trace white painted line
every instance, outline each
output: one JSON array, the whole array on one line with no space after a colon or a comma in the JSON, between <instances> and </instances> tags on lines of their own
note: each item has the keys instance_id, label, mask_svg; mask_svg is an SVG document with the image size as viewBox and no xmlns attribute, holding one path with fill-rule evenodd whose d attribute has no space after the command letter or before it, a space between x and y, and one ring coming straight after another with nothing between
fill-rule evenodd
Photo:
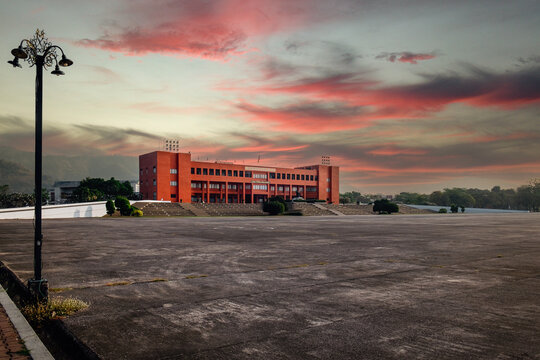
<instances>
[{"instance_id":1,"label":"white painted line","mask_svg":"<svg viewBox=\"0 0 540 360\"><path fill-rule=\"evenodd\" d=\"M24 344L29 351L33 360L55 360L47 349L11 299L2 286L0 286L0 302L17 331L20 337L24 342Z\"/></svg>"}]
</instances>

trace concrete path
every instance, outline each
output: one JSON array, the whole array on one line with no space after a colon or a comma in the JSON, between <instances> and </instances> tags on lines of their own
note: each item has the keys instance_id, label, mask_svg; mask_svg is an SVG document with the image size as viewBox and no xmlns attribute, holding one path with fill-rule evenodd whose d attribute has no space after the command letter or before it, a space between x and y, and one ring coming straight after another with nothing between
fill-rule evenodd
<instances>
[{"instance_id":1,"label":"concrete path","mask_svg":"<svg viewBox=\"0 0 540 360\"><path fill-rule=\"evenodd\" d=\"M133 218L50 220L44 222L44 273L49 281L52 296L73 296L90 303L90 308L64 320L69 329L105 359L540 359L540 296L540 214L466 215L449 215L210 218ZM24 280L32 275L32 223L28 221L0 221L0 257Z\"/></svg>"}]
</instances>

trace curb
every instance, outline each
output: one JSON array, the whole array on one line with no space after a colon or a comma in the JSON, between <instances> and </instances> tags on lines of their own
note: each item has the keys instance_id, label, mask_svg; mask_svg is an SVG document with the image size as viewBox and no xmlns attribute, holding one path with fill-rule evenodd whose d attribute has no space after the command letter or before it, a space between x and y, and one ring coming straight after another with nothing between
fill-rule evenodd
<instances>
[{"instance_id":1,"label":"curb","mask_svg":"<svg viewBox=\"0 0 540 360\"><path fill-rule=\"evenodd\" d=\"M50 353L21 313L2 286L0 286L0 303L6 312L10 320L14 326L27 349L28 349L33 360L54 360L53 356Z\"/></svg>"}]
</instances>

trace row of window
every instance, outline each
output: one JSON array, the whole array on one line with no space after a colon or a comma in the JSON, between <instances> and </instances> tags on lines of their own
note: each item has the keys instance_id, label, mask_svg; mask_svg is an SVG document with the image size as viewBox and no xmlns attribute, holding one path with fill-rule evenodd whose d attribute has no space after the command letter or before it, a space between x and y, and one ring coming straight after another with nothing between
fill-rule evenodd
<instances>
[{"instance_id":1,"label":"row of window","mask_svg":"<svg viewBox=\"0 0 540 360\"><path fill-rule=\"evenodd\" d=\"M153 170L152 170L154 174L157 172L156 168L157 167L153 166ZM143 170L141 167L140 171L140 175L143 175ZM145 171L147 175L148 173L148 168L145 168Z\"/></svg>"},{"instance_id":2,"label":"row of window","mask_svg":"<svg viewBox=\"0 0 540 360\"><path fill-rule=\"evenodd\" d=\"M195 168L191 168L191 174L206 175L244 177L244 172L245 171L219 169ZM281 173L270 173L270 179L304 180L314 181L318 181L318 176L310 175L299 174ZM259 179L267 179L268 175L265 173L256 173L252 175L251 171L246 171L245 176L249 178L251 177ZM178 174L178 169L170 169L170 174ZM154 165L153 169L153 173L156 173L156 168ZM143 169L140 169L141 176L143 173ZM330 178L327 178L327 182L330 182ZM148 173L148 168L146 168L146 173Z\"/></svg>"},{"instance_id":3,"label":"row of window","mask_svg":"<svg viewBox=\"0 0 540 360\"><path fill-rule=\"evenodd\" d=\"M287 192L291 190L294 192L303 192L303 187L293 186L281 186L277 186L277 190L281 192ZM191 189L206 189L208 184L202 183L195 182L191 183ZM253 184L253 190L268 190L268 184ZM210 189L225 189L225 184L210 183L209 186ZM233 190L242 189L242 184L228 184L227 187L228 189ZM317 192L317 187L306 187L306 192ZM270 185L270 190L274 192L276 188L275 185ZM247 190L252 188L252 184L245 184ZM173 182L170 183L173 185Z\"/></svg>"},{"instance_id":4,"label":"row of window","mask_svg":"<svg viewBox=\"0 0 540 360\"><path fill-rule=\"evenodd\" d=\"M245 171L245 177L244 175L244 171L232 170L218 169L196 168L191 168L191 174L202 175L226 176L235 177L244 177L262 179L268 179L268 174L264 173L254 173L253 175L251 171ZM304 180L313 181L318 181L318 176L301 174L281 173L270 173L269 175L270 179ZM171 174L177 174L177 169L171 169Z\"/></svg>"},{"instance_id":5,"label":"row of window","mask_svg":"<svg viewBox=\"0 0 540 360\"><path fill-rule=\"evenodd\" d=\"M299 180L317 181L319 176L315 175L294 174L286 173L270 173L270 179L276 179Z\"/></svg>"}]
</instances>

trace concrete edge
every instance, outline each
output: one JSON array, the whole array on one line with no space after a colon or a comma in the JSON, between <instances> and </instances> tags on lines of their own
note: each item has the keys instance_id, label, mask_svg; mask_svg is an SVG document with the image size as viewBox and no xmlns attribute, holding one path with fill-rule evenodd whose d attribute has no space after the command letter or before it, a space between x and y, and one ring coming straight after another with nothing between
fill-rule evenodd
<instances>
[{"instance_id":1,"label":"concrete edge","mask_svg":"<svg viewBox=\"0 0 540 360\"><path fill-rule=\"evenodd\" d=\"M20 337L24 342L25 347L28 349L33 360L54 360L53 357L34 331L2 286L0 286L0 302L17 331Z\"/></svg>"}]
</instances>

